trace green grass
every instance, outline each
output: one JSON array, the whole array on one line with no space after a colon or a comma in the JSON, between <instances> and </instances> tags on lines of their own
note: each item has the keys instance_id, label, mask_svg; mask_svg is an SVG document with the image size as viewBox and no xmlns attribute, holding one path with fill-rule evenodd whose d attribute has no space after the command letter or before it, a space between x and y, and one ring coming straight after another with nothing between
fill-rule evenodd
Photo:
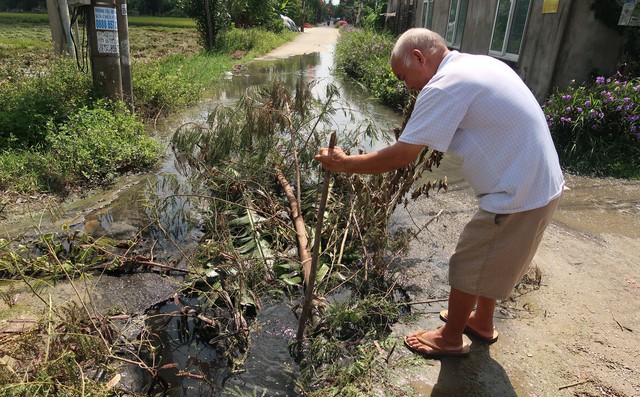
<instances>
[{"instance_id":1,"label":"green grass","mask_svg":"<svg viewBox=\"0 0 640 397\"><path fill-rule=\"evenodd\" d=\"M4 12L0 12L0 24L4 25L6 24L25 23L41 23L48 24L48 15L45 13L18 13Z\"/></svg>"},{"instance_id":2,"label":"green grass","mask_svg":"<svg viewBox=\"0 0 640 397\"><path fill-rule=\"evenodd\" d=\"M284 31L278 34L262 29L256 29L244 30L234 29L226 34L221 41L221 47L220 51L224 53L231 54L238 50L247 51L243 59L250 59L268 52L292 40L298 34L288 31Z\"/></svg>"},{"instance_id":3,"label":"green grass","mask_svg":"<svg viewBox=\"0 0 640 397\"><path fill-rule=\"evenodd\" d=\"M0 12L0 65L16 61L31 62L32 59L43 58L52 52L51 39L51 32L48 23L48 19L34 18L23 18L19 19L7 18ZM41 15L39 14L24 14L27 15Z\"/></svg>"},{"instance_id":4,"label":"green grass","mask_svg":"<svg viewBox=\"0 0 640 397\"><path fill-rule=\"evenodd\" d=\"M0 149L0 191L10 189L23 193L64 191L88 184L93 185L112 181L117 173L130 170L131 158L123 159L119 165L108 162L118 154L103 150L99 153L90 152L92 147L113 145L111 141L103 139L100 133L69 138L75 125L88 132L85 124L89 123L95 131L93 112L102 112L94 107L96 99L91 91L91 78L87 59L83 71L78 70L75 60L61 59L53 53L47 14L0 13ZM206 88L210 86L235 64L246 62L291 40L296 34L289 32L276 34L263 30L233 30L227 33L218 52L205 54L200 46L198 34L193 21L186 18L133 17L129 19L131 25L129 32L136 117L142 121L174 113L197 102ZM152 165L153 150L148 149L145 142L137 142L129 136L120 148L130 144L137 158L132 161L145 167ZM63 153L67 141L78 143L81 137L83 141L82 156ZM90 110L84 110L81 120L73 117L85 107ZM241 58L231 57L238 51L245 51ZM135 123L128 121L124 130L130 129ZM53 145L58 152L52 156Z\"/></svg>"},{"instance_id":5,"label":"green grass","mask_svg":"<svg viewBox=\"0 0 640 397\"><path fill-rule=\"evenodd\" d=\"M196 27L195 21L189 18L169 17L136 16L128 16L128 22L129 26L159 27L178 28L191 28L195 29Z\"/></svg>"},{"instance_id":6,"label":"green grass","mask_svg":"<svg viewBox=\"0 0 640 397\"><path fill-rule=\"evenodd\" d=\"M137 16L128 15L128 24L131 26L159 27L180 28L195 28L195 21L189 18L169 17ZM49 22L48 14L44 13L20 13L0 12L0 24L9 24L28 23L35 24L37 23L48 24Z\"/></svg>"}]
</instances>

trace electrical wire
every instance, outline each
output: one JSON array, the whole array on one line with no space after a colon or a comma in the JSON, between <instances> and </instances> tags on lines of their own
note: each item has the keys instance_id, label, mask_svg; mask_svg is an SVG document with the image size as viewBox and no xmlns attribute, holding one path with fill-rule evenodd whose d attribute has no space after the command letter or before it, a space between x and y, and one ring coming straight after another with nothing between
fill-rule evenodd
<instances>
[{"instance_id":1,"label":"electrical wire","mask_svg":"<svg viewBox=\"0 0 640 397\"><path fill-rule=\"evenodd\" d=\"M84 73L88 73L89 71L88 53L87 26L87 6L81 6L79 7L72 7L72 13L71 26L75 26L75 38L73 34L71 36L75 50L76 58L76 62L79 70ZM82 23L81 24L82 38L80 39L78 32L78 22ZM80 40L80 48L78 48L77 40Z\"/></svg>"}]
</instances>

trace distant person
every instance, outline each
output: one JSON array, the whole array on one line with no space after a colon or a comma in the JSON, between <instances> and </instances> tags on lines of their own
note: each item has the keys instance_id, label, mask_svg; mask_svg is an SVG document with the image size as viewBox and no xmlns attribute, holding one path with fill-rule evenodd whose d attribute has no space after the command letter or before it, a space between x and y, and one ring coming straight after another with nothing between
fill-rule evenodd
<instances>
[{"instance_id":1,"label":"distant person","mask_svg":"<svg viewBox=\"0 0 640 397\"><path fill-rule=\"evenodd\" d=\"M394 74L412 90L420 90L413 112L397 143L385 148L368 154L347 155L338 147L332 149L322 148L316 157L325 169L334 172L372 174L388 172L407 166L427 147L443 152L449 151L461 157L463 175L475 193L479 208L460 235L456 249L449 262L449 280L451 288L447 309L439 315L446 324L435 330L420 330L405 336L405 344L411 350L429 358L448 356L467 356L470 348L463 341L463 333L485 343L494 343L499 335L492 324L496 301L508 297L527 270L561 197L564 181L557 154L542 110L535 98L517 74L503 62L487 56L465 54L449 50L441 36L427 29L413 28L401 35L392 51L391 64Z\"/></svg>"}]
</instances>

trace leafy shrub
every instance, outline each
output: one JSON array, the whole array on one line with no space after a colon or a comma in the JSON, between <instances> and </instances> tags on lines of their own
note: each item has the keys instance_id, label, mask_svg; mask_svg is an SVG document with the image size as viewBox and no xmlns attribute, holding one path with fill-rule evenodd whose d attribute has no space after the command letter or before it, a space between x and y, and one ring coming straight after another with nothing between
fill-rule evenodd
<instances>
[{"instance_id":1,"label":"leafy shrub","mask_svg":"<svg viewBox=\"0 0 640 397\"><path fill-rule=\"evenodd\" d=\"M349 76L360 82L365 86L379 99L385 104L395 108L404 106L410 94L403 83L396 78L392 71L390 64L390 55L396 40L389 34L349 28L344 28L336 47L336 65Z\"/></svg>"},{"instance_id":2,"label":"leafy shrub","mask_svg":"<svg viewBox=\"0 0 640 397\"><path fill-rule=\"evenodd\" d=\"M564 91L555 91L543 106L544 111L562 163L568 171L592 175L631 178L640 176L640 79L624 80L619 75L609 78L597 77L593 83L579 86L571 86Z\"/></svg>"},{"instance_id":3,"label":"leafy shrub","mask_svg":"<svg viewBox=\"0 0 640 397\"><path fill-rule=\"evenodd\" d=\"M77 70L76 64L68 60L60 59L53 63L49 71L32 77L10 76L10 80L0 83L0 149L23 149L43 145L47 129L46 126L49 121L60 122L78 107L89 104L91 96L92 86L91 77Z\"/></svg>"},{"instance_id":4,"label":"leafy shrub","mask_svg":"<svg viewBox=\"0 0 640 397\"><path fill-rule=\"evenodd\" d=\"M52 157L56 159L60 173L60 179L73 184L88 185L112 181L120 173L148 168L158 160L162 152L159 144L145 133L143 124L130 114L123 102L109 103L101 100L97 102L93 108L84 107L69 117L68 123L60 124L49 123L47 140L50 146Z\"/></svg>"},{"instance_id":5,"label":"leafy shrub","mask_svg":"<svg viewBox=\"0 0 640 397\"><path fill-rule=\"evenodd\" d=\"M55 161L48 153L43 153L31 149L25 150L4 151L0 153L0 190L4 191L11 190L18 193L29 193L37 191L48 191L56 189L59 184L59 175L58 167Z\"/></svg>"},{"instance_id":6,"label":"leafy shrub","mask_svg":"<svg viewBox=\"0 0 640 397\"><path fill-rule=\"evenodd\" d=\"M185 71L184 67L195 59L191 57L184 57L177 54L160 61L140 65L132 71L132 78L134 102L138 115L144 118L151 118L161 114L165 115L192 104L199 100L204 86L199 77L195 75L195 71Z\"/></svg>"},{"instance_id":7,"label":"leafy shrub","mask_svg":"<svg viewBox=\"0 0 640 397\"><path fill-rule=\"evenodd\" d=\"M210 51L214 50L220 34L230 27L230 17L225 2L218 0L203 1L203 0L181 0L182 12L189 17L194 19L196 23L196 27L200 36L200 43L206 51Z\"/></svg>"}]
</instances>

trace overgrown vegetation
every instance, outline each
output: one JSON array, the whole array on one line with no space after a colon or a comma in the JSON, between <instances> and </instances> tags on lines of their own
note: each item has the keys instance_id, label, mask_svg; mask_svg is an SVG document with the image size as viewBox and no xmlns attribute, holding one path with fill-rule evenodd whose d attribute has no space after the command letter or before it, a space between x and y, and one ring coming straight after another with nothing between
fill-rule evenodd
<instances>
[{"instance_id":1,"label":"overgrown vegetation","mask_svg":"<svg viewBox=\"0 0 640 397\"><path fill-rule=\"evenodd\" d=\"M40 316L22 317L9 323L14 332L4 332L0 338L0 396L93 396L138 395L135 390L123 390L119 367L131 365L141 368L151 382L156 382L158 377L152 337L144 327L138 332L138 338L125 337L130 317L119 312L100 312L94 305L94 300L86 298L86 290L90 290L95 277L99 277L105 272L117 274L146 266L163 266L128 251L136 245L136 241L115 243L106 239L95 240L82 233L68 230L59 234L42 234L30 242L0 240L0 278L5 279L21 280L25 290L38 299L45 308L44 314ZM56 306L46 292L48 287L61 281L70 284L75 295L67 304ZM16 304L20 293L12 288L18 283L13 283L10 288L3 288L0 297L10 309Z\"/></svg>"},{"instance_id":2,"label":"overgrown vegetation","mask_svg":"<svg viewBox=\"0 0 640 397\"><path fill-rule=\"evenodd\" d=\"M364 86L377 98L387 105L397 110L402 109L410 94L403 83L393 74L389 60L396 39L391 34L365 29L356 29L350 26L342 27L340 36L336 48L336 66L348 76Z\"/></svg>"},{"instance_id":3,"label":"overgrown vegetation","mask_svg":"<svg viewBox=\"0 0 640 397\"><path fill-rule=\"evenodd\" d=\"M599 75L592 83L584 85L574 85L565 90L554 92L543 106L563 167L572 172L600 176L609 176L623 178L640 178L640 79L624 79L621 75L608 78Z\"/></svg>"},{"instance_id":4,"label":"overgrown vegetation","mask_svg":"<svg viewBox=\"0 0 640 397\"><path fill-rule=\"evenodd\" d=\"M0 64L0 188L20 193L45 192L67 193L80 187L109 183L117 176L125 172L138 171L151 168L162 155L162 147L144 130L142 121L153 120L189 106L199 100L204 89L239 62L270 50L291 39L294 33L273 34L262 30L230 30L222 39L217 53L204 55L197 46L197 35L192 23L178 28L180 20L175 18L164 24L156 21L151 29L135 26L130 29L135 115L130 114L123 104L101 102L94 94L88 66L80 50L79 66L75 61L53 57L50 41L50 32L46 17L38 14L0 14L2 37Z\"/></svg>"},{"instance_id":5,"label":"overgrown vegetation","mask_svg":"<svg viewBox=\"0 0 640 397\"><path fill-rule=\"evenodd\" d=\"M299 294L309 271L307 259L317 208L317 164L312 160L317 148L327 139L329 117L337 110L331 105L338 94L334 87L327 87L326 99L318 102L311 97L308 86L299 81L294 94L278 82L249 93L234 107L219 107L209 116L209 126L186 124L174 136L173 145L182 164L197 175L210 198L207 234L200 261L208 284L226 286L232 302L252 302L252 295ZM315 314L302 347L300 388L311 395L321 395L346 388L364 393L371 385L370 380L356 381L360 375L378 371L374 340L383 339L399 316L401 304L394 292L394 283L387 281L387 268L390 258L402 252L412 235L401 232L392 236L387 229L388 218L409 192L416 198L434 189L447 188L443 183L416 183L425 171L439 164L440 154L425 152L415 164L397 172L376 176L334 175L323 224ZM339 132L341 148L356 150L355 142L378 136L373 125L364 129ZM344 289L351 291L352 299L329 305L322 303L323 297ZM338 358L354 364L347 373L335 364ZM196 278L195 285L202 283L202 278Z\"/></svg>"},{"instance_id":6,"label":"overgrown vegetation","mask_svg":"<svg viewBox=\"0 0 640 397\"><path fill-rule=\"evenodd\" d=\"M72 304L56 309L50 308L48 318L37 322L26 322L30 328L28 332L17 335L4 334L0 342L0 353L5 359L11 357L9 361L0 365L0 395L8 397L17 397L29 395L38 396L58 396L71 397L83 395L106 396L113 395L113 391L104 382L91 379L85 375L98 369L106 370L109 351L84 310L77 305Z\"/></svg>"},{"instance_id":7,"label":"overgrown vegetation","mask_svg":"<svg viewBox=\"0 0 640 397\"><path fill-rule=\"evenodd\" d=\"M96 240L78 231L41 235L32 242L0 241L0 276L5 279L22 279L35 294L41 294L42 281L66 280L72 284L105 272L113 274L150 269L189 275L183 295L191 298L189 304L176 295L174 312L165 315L152 311L161 323L177 317L185 333L181 337L204 341L219 352L220 366L227 365L232 371L241 370L250 347L249 326L262 300L284 296L296 300L303 287L306 269L303 258L312 237L310 225L316 223L317 166L313 159L316 148L325 140L338 91L330 85L322 102L312 97L308 86L301 79L292 90L278 82L251 91L234 106L218 106L205 125L185 124L172 140L179 159L204 189L198 195L206 205L206 235L193 268L186 269L156 262L144 252L143 239L133 238L127 241ZM384 380L385 351L391 354L395 346L385 339L405 303L386 273L388 261L404 250L412 234L401 231L392 237L387 228L388 217L411 190L414 198L445 186L436 183L418 184L423 172L439 163L439 153L425 153L416 164L398 172L375 176L335 175L322 233L322 249L314 314L299 356L302 374L295 382L302 393L318 396L345 390L349 396L365 393ZM114 363L123 362L141 367L147 374L152 392L166 392L168 386L162 376L162 368L175 368L175 363L162 361L153 347L158 342L152 331L144 328L139 341L129 341L121 336L117 311L106 316L87 307L71 305L60 309L51 308L52 316L28 332L15 335L7 345L8 364L0 365L0 375L5 382L2 391L17 396L31 391L76 396L79 389L102 395L120 392L109 379L117 379ZM340 131L340 145L355 150L357 142L379 136L372 125L360 129ZM44 348L33 342L34 334L59 331L48 338L58 355L51 354L26 365ZM323 297L346 292L348 297L328 305ZM104 369L101 380L88 381L86 373ZM1 297L11 307L15 295L9 289ZM198 378L202 376L177 369L178 376ZM31 343L34 349L23 352L18 347Z\"/></svg>"}]
</instances>

